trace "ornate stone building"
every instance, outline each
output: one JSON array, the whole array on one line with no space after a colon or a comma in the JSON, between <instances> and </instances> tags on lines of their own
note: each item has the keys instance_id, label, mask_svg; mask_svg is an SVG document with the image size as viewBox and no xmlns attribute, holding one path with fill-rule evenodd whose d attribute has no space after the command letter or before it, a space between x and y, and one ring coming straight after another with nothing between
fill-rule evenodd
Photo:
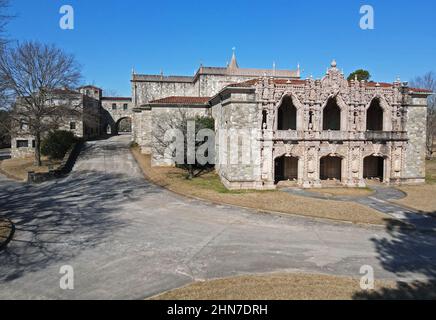
<instances>
[{"instance_id":1,"label":"ornate stone building","mask_svg":"<svg viewBox=\"0 0 436 320\"><path fill-rule=\"evenodd\" d=\"M410 88L399 80L391 84L360 81L347 81L334 60L323 79L299 79L299 70L292 72L268 70L239 69L234 56L228 68L200 68L195 77L181 84L178 79L133 75L132 84L134 115L134 140L141 146L144 153L153 153L153 128L163 114L174 112L175 108L192 110L192 114L207 114L215 118L216 134L216 170L224 184L230 189L274 189L279 182L286 181L305 188L318 187L327 183L353 187L366 185L366 179L375 179L385 183L420 183L425 181L425 135L428 91ZM239 138L235 140L235 135L249 141L250 148L237 148L237 158L247 158L251 161L231 161L228 150L241 143ZM207 74L206 70L220 69L219 74Z\"/></svg>"}]
</instances>

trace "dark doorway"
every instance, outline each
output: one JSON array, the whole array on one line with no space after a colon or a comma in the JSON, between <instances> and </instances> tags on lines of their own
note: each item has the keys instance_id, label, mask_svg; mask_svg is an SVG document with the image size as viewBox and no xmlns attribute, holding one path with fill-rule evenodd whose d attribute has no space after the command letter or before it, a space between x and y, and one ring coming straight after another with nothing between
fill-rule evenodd
<instances>
[{"instance_id":1,"label":"dark doorway","mask_svg":"<svg viewBox=\"0 0 436 320\"><path fill-rule=\"evenodd\" d=\"M370 156L364 159L364 173L363 175L364 179L380 179L380 181L383 181L384 177L384 157Z\"/></svg>"},{"instance_id":2,"label":"dark doorway","mask_svg":"<svg viewBox=\"0 0 436 320\"><path fill-rule=\"evenodd\" d=\"M292 100L291 96L285 96L283 99L281 104L278 110L278 130L296 130L297 128L297 112L296 108L293 103Z\"/></svg>"},{"instance_id":3,"label":"dark doorway","mask_svg":"<svg viewBox=\"0 0 436 320\"><path fill-rule=\"evenodd\" d=\"M335 179L340 181L342 178L342 158L338 157L327 156L320 159L320 179L323 180L331 180Z\"/></svg>"},{"instance_id":4,"label":"dark doorway","mask_svg":"<svg viewBox=\"0 0 436 320\"><path fill-rule=\"evenodd\" d=\"M374 99L371 103L370 107L367 111L367 130L370 131L383 131L383 110L381 106L380 107L380 103L379 99Z\"/></svg>"},{"instance_id":5,"label":"dark doorway","mask_svg":"<svg viewBox=\"0 0 436 320\"><path fill-rule=\"evenodd\" d=\"M323 130L330 130L339 131L341 128L341 111L336 101L336 99L332 98L330 98L327 103L326 107L324 108L323 115Z\"/></svg>"},{"instance_id":6,"label":"dark doorway","mask_svg":"<svg viewBox=\"0 0 436 320\"><path fill-rule=\"evenodd\" d=\"M281 181L286 181L290 180L293 181L298 180L298 158L294 157L290 157L282 156L284 157L277 158L275 161L275 182L277 183Z\"/></svg>"}]
</instances>

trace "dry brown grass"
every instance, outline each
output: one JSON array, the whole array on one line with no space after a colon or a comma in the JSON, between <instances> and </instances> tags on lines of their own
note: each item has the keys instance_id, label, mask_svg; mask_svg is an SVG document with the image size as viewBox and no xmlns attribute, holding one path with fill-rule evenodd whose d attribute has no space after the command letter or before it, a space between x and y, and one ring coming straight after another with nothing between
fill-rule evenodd
<instances>
[{"instance_id":1,"label":"dry brown grass","mask_svg":"<svg viewBox=\"0 0 436 320\"><path fill-rule=\"evenodd\" d=\"M422 211L422 213L429 213L436 214L436 184L424 184L426 185L408 186L403 186L398 188L407 193L407 197L403 199L394 201L396 202L416 210Z\"/></svg>"},{"instance_id":2,"label":"dry brown grass","mask_svg":"<svg viewBox=\"0 0 436 320\"><path fill-rule=\"evenodd\" d=\"M5 173L9 177L18 180L22 181L26 181L29 171L37 172L41 172L41 173L49 171L49 165L52 169L56 169L60 165L61 161L53 161L46 159L48 158L43 158L43 165L40 167L34 166L34 158L25 158L19 159L15 158L6 160L0 162L0 170Z\"/></svg>"},{"instance_id":3,"label":"dry brown grass","mask_svg":"<svg viewBox=\"0 0 436 320\"><path fill-rule=\"evenodd\" d=\"M141 154L138 148L134 148L132 151L146 177L153 182L166 188L174 192L188 196L196 197L217 203L222 203L256 209L262 211L271 211L299 215L368 224L384 224L387 216L366 207L362 205L349 202L341 202L326 200L317 200L293 195L280 191L229 191L222 185L218 177L215 173L210 173L192 180L185 179L183 173L180 169L174 168L151 167L150 162L150 156Z\"/></svg>"},{"instance_id":4,"label":"dry brown grass","mask_svg":"<svg viewBox=\"0 0 436 320\"><path fill-rule=\"evenodd\" d=\"M436 159L427 161L426 168L427 173L426 176L427 183L424 185L408 186L404 186L398 188L407 193L407 197L404 199L394 201L398 203L423 212L424 213L429 213L436 214Z\"/></svg>"},{"instance_id":5,"label":"dry brown grass","mask_svg":"<svg viewBox=\"0 0 436 320\"><path fill-rule=\"evenodd\" d=\"M357 294L362 292L359 279L348 277L342 277L325 275L307 274L300 274L277 274L267 275L245 276L201 282L195 283L186 287L170 291L151 299L155 300L350 300ZM375 286L375 290L380 290L383 288L394 289L397 283L389 281L376 281Z\"/></svg>"}]
</instances>

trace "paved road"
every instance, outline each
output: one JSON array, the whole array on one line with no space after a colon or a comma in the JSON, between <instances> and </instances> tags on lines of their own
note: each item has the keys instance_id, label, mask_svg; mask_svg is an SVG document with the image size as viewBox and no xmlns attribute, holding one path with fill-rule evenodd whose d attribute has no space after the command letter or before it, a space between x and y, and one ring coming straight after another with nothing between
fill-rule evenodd
<instances>
[{"instance_id":1,"label":"paved road","mask_svg":"<svg viewBox=\"0 0 436 320\"><path fill-rule=\"evenodd\" d=\"M12 298L29 299L140 299L199 280L243 274L282 271L299 271L358 276L361 265L374 266L376 278L389 278L426 279L435 277L436 235L405 230L386 230L381 227L365 227L309 219L300 217L259 214L233 207L213 205L180 197L146 182L128 151L128 137L122 136L103 141L89 143L70 176L65 179L36 186L31 186L5 181L0 182L0 211L17 223L16 237L6 251L0 252L0 299ZM68 264L74 268L74 290L64 291L59 288L60 267Z\"/></svg>"}]
</instances>

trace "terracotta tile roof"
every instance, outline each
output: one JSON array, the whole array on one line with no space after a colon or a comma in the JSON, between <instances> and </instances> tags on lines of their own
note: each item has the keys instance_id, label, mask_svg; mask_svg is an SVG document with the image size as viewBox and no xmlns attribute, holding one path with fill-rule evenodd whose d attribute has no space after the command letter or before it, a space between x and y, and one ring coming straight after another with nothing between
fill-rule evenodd
<instances>
[{"instance_id":1,"label":"terracotta tile roof","mask_svg":"<svg viewBox=\"0 0 436 320\"><path fill-rule=\"evenodd\" d=\"M53 89L51 92L51 93L59 95L68 94L81 94L77 91L76 91L66 88L60 89L60 88L58 89Z\"/></svg>"},{"instance_id":2,"label":"terracotta tile roof","mask_svg":"<svg viewBox=\"0 0 436 320\"><path fill-rule=\"evenodd\" d=\"M433 93L432 90L425 89L419 88L409 88L410 90L414 92L427 93Z\"/></svg>"},{"instance_id":3,"label":"terracotta tile roof","mask_svg":"<svg viewBox=\"0 0 436 320\"><path fill-rule=\"evenodd\" d=\"M260 80L261 82L261 78L256 78L258 79L254 79L238 83L231 84L227 87L232 87L247 88L254 87ZM273 79L274 83L274 84L281 85L289 84L300 85L304 85L306 81L307 80L291 79L289 80L285 79ZM418 88L409 88L410 91L422 93L432 93L432 91L430 90ZM379 82L378 85L382 88L389 88L394 87L392 83ZM377 82L375 82L371 81L366 83L367 88L368 87L375 87L377 86Z\"/></svg>"},{"instance_id":4,"label":"terracotta tile roof","mask_svg":"<svg viewBox=\"0 0 436 320\"><path fill-rule=\"evenodd\" d=\"M101 90L102 89L93 85L86 85L78 88L79 89L84 89L88 88Z\"/></svg>"},{"instance_id":5,"label":"terracotta tile roof","mask_svg":"<svg viewBox=\"0 0 436 320\"><path fill-rule=\"evenodd\" d=\"M107 100L112 101L130 101L133 99L130 97L102 97L101 100L103 101Z\"/></svg>"},{"instance_id":6,"label":"terracotta tile roof","mask_svg":"<svg viewBox=\"0 0 436 320\"><path fill-rule=\"evenodd\" d=\"M168 97L151 101L150 103L157 104L184 104L188 105L197 104L206 104L210 99L210 97L203 97L183 96L171 96L169 97Z\"/></svg>"}]
</instances>

